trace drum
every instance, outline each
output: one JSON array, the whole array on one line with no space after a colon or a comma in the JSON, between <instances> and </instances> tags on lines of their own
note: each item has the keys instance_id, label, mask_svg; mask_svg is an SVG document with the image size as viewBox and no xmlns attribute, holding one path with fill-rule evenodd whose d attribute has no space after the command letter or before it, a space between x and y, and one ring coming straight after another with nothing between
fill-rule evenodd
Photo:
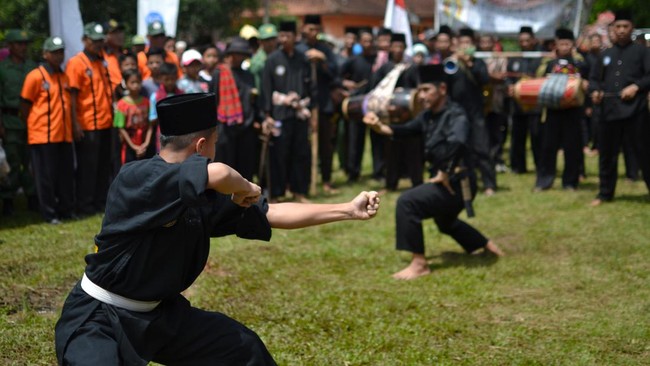
<instances>
[{"instance_id":1,"label":"drum","mask_svg":"<svg viewBox=\"0 0 650 366\"><path fill-rule=\"evenodd\" d=\"M346 119L351 120L361 121L366 113L373 112L377 114L383 121L391 123L404 123L414 118L421 110L421 104L417 100L417 89L411 89L397 88L392 95L386 98L373 94L359 95L346 98L343 102L342 107L343 114Z\"/></svg>"},{"instance_id":2,"label":"drum","mask_svg":"<svg viewBox=\"0 0 650 366\"><path fill-rule=\"evenodd\" d=\"M583 106L585 96L581 86L582 82L581 78L577 76L564 74L552 74L547 77L521 80L514 85L514 96L519 105L525 110L529 110L538 107L544 107L554 109L564 109Z\"/></svg>"}]
</instances>

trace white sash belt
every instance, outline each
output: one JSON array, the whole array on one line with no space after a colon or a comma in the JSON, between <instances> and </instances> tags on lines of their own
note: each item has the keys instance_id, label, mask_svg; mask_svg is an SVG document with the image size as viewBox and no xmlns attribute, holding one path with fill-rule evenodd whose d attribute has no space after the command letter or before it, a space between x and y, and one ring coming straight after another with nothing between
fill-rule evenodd
<instances>
[{"instance_id":1,"label":"white sash belt","mask_svg":"<svg viewBox=\"0 0 650 366\"><path fill-rule=\"evenodd\" d=\"M130 299L117 294L115 294L100 287L91 281L84 272L81 282L82 289L90 296L101 302L128 310L138 312L148 312L154 310L160 303L160 301L142 301Z\"/></svg>"}]
</instances>

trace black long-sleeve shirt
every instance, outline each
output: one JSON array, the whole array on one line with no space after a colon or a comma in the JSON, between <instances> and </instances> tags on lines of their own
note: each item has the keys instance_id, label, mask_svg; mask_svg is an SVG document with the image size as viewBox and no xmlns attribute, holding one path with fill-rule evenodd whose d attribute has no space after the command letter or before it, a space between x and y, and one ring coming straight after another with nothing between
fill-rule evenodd
<instances>
[{"instance_id":1,"label":"black long-sleeve shirt","mask_svg":"<svg viewBox=\"0 0 650 366\"><path fill-rule=\"evenodd\" d=\"M540 58L532 58L516 57L508 59L507 71L510 75L506 80L506 84L513 85L523 77L535 77L541 62ZM509 99L512 114L517 115L536 114L540 114L540 109L536 108L525 112L513 99Z\"/></svg>"},{"instance_id":2,"label":"black long-sleeve shirt","mask_svg":"<svg viewBox=\"0 0 650 366\"><path fill-rule=\"evenodd\" d=\"M316 64L316 81L317 89L312 92L318 102L319 111L322 113L334 113L334 106L331 98L330 89L330 84L338 75L338 67L336 57L330 48L321 41L312 46L302 42L296 45L296 50L305 53L310 49L314 48L324 53L326 57L325 61Z\"/></svg>"},{"instance_id":3,"label":"black long-sleeve shirt","mask_svg":"<svg viewBox=\"0 0 650 366\"><path fill-rule=\"evenodd\" d=\"M358 95L367 94L372 88L370 87L372 76L372 69L377 56L375 54L370 56L362 55L356 55L348 59L342 66L340 74L343 79L351 80L356 83L365 82L364 85L356 90L351 91L351 95Z\"/></svg>"},{"instance_id":4,"label":"black long-sleeve shirt","mask_svg":"<svg viewBox=\"0 0 650 366\"><path fill-rule=\"evenodd\" d=\"M452 101L447 101L444 110L434 114L429 110L424 111L414 119L404 124L391 124L394 138L419 135L423 137L425 158L430 164L430 171L433 176L439 169L453 176L455 168L464 157L466 152L470 130L470 125L465 112L460 105Z\"/></svg>"},{"instance_id":5,"label":"black long-sleeve shirt","mask_svg":"<svg viewBox=\"0 0 650 366\"><path fill-rule=\"evenodd\" d=\"M286 94L293 91L297 93L301 99L310 96L310 66L304 54L296 49L291 57L284 51L280 49L273 52L268 56L262 75L262 107L265 113L270 113L273 118L277 120L282 120L296 118L296 110L289 106L279 106L273 105L272 95L274 91Z\"/></svg>"},{"instance_id":6,"label":"black long-sleeve shirt","mask_svg":"<svg viewBox=\"0 0 650 366\"><path fill-rule=\"evenodd\" d=\"M452 100L460 104L466 111L469 117L473 118L477 116L482 116L484 109L484 100L483 89L484 85L488 84L490 79L486 64L482 59L474 59L471 68L460 68L455 74L450 77L450 82L451 96Z\"/></svg>"},{"instance_id":7,"label":"black long-sleeve shirt","mask_svg":"<svg viewBox=\"0 0 650 366\"><path fill-rule=\"evenodd\" d=\"M590 85L590 91L603 91L611 95L603 99L602 106L601 120L608 121L614 121L628 118L637 113L646 106L646 95L650 88L650 51L646 48L635 43L629 43L623 46L617 44L602 52L596 64L592 69L589 77ZM639 88L635 98L628 101L621 100L620 96L615 95L631 84L636 84Z\"/></svg>"},{"instance_id":8,"label":"black long-sleeve shirt","mask_svg":"<svg viewBox=\"0 0 650 366\"><path fill-rule=\"evenodd\" d=\"M253 99L257 97L252 95L252 89L255 88L255 79L253 75L250 71L241 69L241 67L231 69L237 87L241 105L243 110L244 120L241 125L232 125L237 127L248 128L252 126L255 119L260 117L258 112L259 110L259 101ZM212 75L212 79L209 83L209 91L215 93L216 97L216 104L219 105L219 93L220 71L218 67Z\"/></svg>"}]
</instances>

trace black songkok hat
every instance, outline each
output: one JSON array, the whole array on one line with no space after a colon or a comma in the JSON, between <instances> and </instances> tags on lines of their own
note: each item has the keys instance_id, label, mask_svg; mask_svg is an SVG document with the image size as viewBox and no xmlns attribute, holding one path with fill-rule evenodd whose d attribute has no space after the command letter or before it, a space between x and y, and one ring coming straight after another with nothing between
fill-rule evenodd
<instances>
[{"instance_id":1,"label":"black songkok hat","mask_svg":"<svg viewBox=\"0 0 650 366\"><path fill-rule=\"evenodd\" d=\"M393 33L391 29L383 27L381 27L378 31L378 32L377 36L390 35Z\"/></svg>"},{"instance_id":2,"label":"black songkok hat","mask_svg":"<svg viewBox=\"0 0 650 366\"><path fill-rule=\"evenodd\" d=\"M573 32L571 30L564 28L558 28L555 33L555 37L560 40L575 40Z\"/></svg>"},{"instance_id":3,"label":"black songkok hat","mask_svg":"<svg viewBox=\"0 0 650 366\"><path fill-rule=\"evenodd\" d=\"M156 105L161 134L168 136L179 136L201 131L217 126L216 103L216 98L214 93L195 93L193 94L180 94L165 98L159 101Z\"/></svg>"},{"instance_id":4,"label":"black songkok hat","mask_svg":"<svg viewBox=\"0 0 650 366\"><path fill-rule=\"evenodd\" d=\"M452 29L447 25L441 25L439 29L438 34L446 34L450 36L451 38L452 34Z\"/></svg>"},{"instance_id":5,"label":"black songkok hat","mask_svg":"<svg viewBox=\"0 0 650 366\"><path fill-rule=\"evenodd\" d=\"M296 33L296 29L297 29L295 21L281 21L279 25L279 32L289 32Z\"/></svg>"},{"instance_id":6,"label":"black songkok hat","mask_svg":"<svg viewBox=\"0 0 650 366\"><path fill-rule=\"evenodd\" d=\"M351 26L346 26L344 29L344 33L347 34L349 33L357 35L359 31L359 27Z\"/></svg>"},{"instance_id":7,"label":"black songkok hat","mask_svg":"<svg viewBox=\"0 0 650 366\"><path fill-rule=\"evenodd\" d=\"M534 35L533 28L530 26L522 26L520 29L519 33L521 34L523 33L527 33L531 35L532 36Z\"/></svg>"},{"instance_id":8,"label":"black songkok hat","mask_svg":"<svg viewBox=\"0 0 650 366\"><path fill-rule=\"evenodd\" d=\"M632 12L628 9L620 9L616 11L615 12L615 21L623 20L627 20L628 21L633 22L633 16Z\"/></svg>"},{"instance_id":9,"label":"black songkok hat","mask_svg":"<svg viewBox=\"0 0 650 366\"><path fill-rule=\"evenodd\" d=\"M305 15L303 24L309 24L320 25L322 24L320 15L308 14L310 15Z\"/></svg>"},{"instance_id":10,"label":"black songkok hat","mask_svg":"<svg viewBox=\"0 0 650 366\"><path fill-rule=\"evenodd\" d=\"M420 83L428 83L447 82L447 75L444 70L444 66L440 64L435 65L424 65L418 66L418 70L419 80Z\"/></svg>"},{"instance_id":11,"label":"black songkok hat","mask_svg":"<svg viewBox=\"0 0 650 366\"><path fill-rule=\"evenodd\" d=\"M406 38L405 34L401 33L393 33L391 36L391 42L401 42L405 44L406 44Z\"/></svg>"},{"instance_id":12,"label":"black songkok hat","mask_svg":"<svg viewBox=\"0 0 650 366\"><path fill-rule=\"evenodd\" d=\"M475 35L474 30L473 30L470 28L461 28L459 31L459 36L464 36L469 37L473 39Z\"/></svg>"},{"instance_id":13,"label":"black songkok hat","mask_svg":"<svg viewBox=\"0 0 650 366\"><path fill-rule=\"evenodd\" d=\"M361 34L366 33L373 34L372 29L371 27L367 26L361 26L363 27L358 27L358 36L361 36Z\"/></svg>"}]
</instances>

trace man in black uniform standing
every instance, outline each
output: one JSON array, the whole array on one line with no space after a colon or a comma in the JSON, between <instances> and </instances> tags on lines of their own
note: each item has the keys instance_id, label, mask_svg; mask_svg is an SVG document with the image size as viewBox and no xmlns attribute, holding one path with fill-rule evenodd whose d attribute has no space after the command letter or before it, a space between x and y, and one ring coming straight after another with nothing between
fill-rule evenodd
<instances>
[{"instance_id":1,"label":"man in black uniform standing","mask_svg":"<svg viewBox=\"0 0 650 366\"><path fill-rule=\"evenodd\" d=\"M285 196L287 182L296 201L305 201L310 182L311 153L309 144L310 92L310 68L305 54L295 48L296 36L296 23L292 21L283 21L279 27L279 41L281 48L275 51L268 56L262 75L262 107L266 116L265 125L267 130L277 122L281 123L280 134L272 139L270 151L271 173L271 197L273 201Z\"/></svg>"},{"instance_id":2,"label":"man in black uniform standing","mask_svg":"<svg viewBox=\"0 0 650 366\"><path fill-rule=\"evenodd\" d=\"M530 132L531 147L536 168L539 163L539 127L540 113L538 109L528 110L524 110L511 98L511 110L512 118L510 158L511 169L513 173L520 174L527 172L526 146L527 136ZM522 78L528 78L535 77L535 74L540 64L539 58L516 57L509 59L507 71L510 76L507 80L509 87L509 93L512 98L514 89L513 85ZM528 26L522 26L518 38L519 44L521 51L536 51L536 40L532 28Z\"/></svg>"},{"instance_id":3,"label":"man in black uniform standing","mask_svg":"<svg viewBox=\"0 0 650 366\"><path fill-rule=\"evenodd\" d=\"M210 238L232 234L249 239L270 240L272 227L290 229L349 219L369 219L377 213L378 201L376 192L363 192L349 203L325 205L288 203L272 205L259 201L260 189L225 164L209 162L214 155L217 136L215 95L210 94L186 94L162 99L157 105L161 134L161 153L153 158L124 165L112 185L101 231L95 238L96 252L86 257L87 265L82 279L73 289L67 299L56 327L56 349L59 365L146 365L150 361L173 365L276 365L263 343L253 331L223 314L195 309L180 293L189 287L203 270L209 256Z\"/></svg>"},{"instance_id":4,"label":"man in black uniform standing","mask_svg":"<svg viewBox=\"0 0 650 366\"><path fill-rule=\"evenodd\" d=\"M595 67L591 70L590 81L591 96L594 104L602 108L599 121L599 193L591 205L596 206L613 199L616 185L618 155L626 133L632 131L636 138L635 145L639 165L643 173L643 177L650 191L650 166L648 138L650 132L647 119L647 93L650 88L650 52L644 47L632 42L631 35L634 28L630 11L617 11L613 26L616 33L616 41L612 47L602 52Z\"/></svg>"},{"instance_id":5,"label":"man in black uniform standing","mask_svg":"<svg viewBox=\"0 0 650 366\"><path fill-rule=\"evenodd\" d=\"M330 85L336 78L338 74L336 58L330 47L317 38L321 30L321 15L306 15L303 23L302 41L296 45L296 50L303 53L311 63L315 63L316 71L316 90L311 90L318 107L318 155L324 192L332 192L333 187L331 182L334 147L335 125L332 120L334 105L330 95Z\"/></svg>"},{"instance_id":6,"label":"man in black uniform standing","mask_svg":"<svg viewBox=\"0 0 650 366\"><path fill-rule=\"evenodd\" d=\"M562 147L564 154L564 171L562 177L562 188L575 191L579 183L580 163L583 158L581 152L582 147L581 128L583 110L582 106L564 109L547 108L546 118L541 124L540 129L541 151L535 187L536 191L551 189L556 173L556 168L558 149ZM544 74L556 74L577 76L584 75L586 67L581 55L574 53L574 36L571 30L561 28L556 30L556 58L545 62ZM583 79L580 88L586 89L586 80Z\"/></svg>"},{"instance_id":7,"label":"man in black uniform standing","mask_svg":"<svg viewBox=\"0 0 650 366\"><path fill-rule=\"evenodd\" d=\"M458 219L459 214L476 193L476 181L473 171L467 165L470 149L469 144L470 124L462 106L448 100L446 78L442 65L425 65L419 67L420 82L418 95L425 105L426 110L414 119L402 125L384 125L372 111L364 117L364 122L379 133L399 138L405 136L422 135L424 139L424 155L430 166L431 179L426 183L416 187L402 194L398 200L396 211L396 246L398 250L405 250L412 253L412 261L406 268L394 274L394 278L407 280L430 274L430 269L425 257L422 219L433 218L441 232L451 236L469 253L482 248L488 253L499 256L504 255L495 244L470 225ZM461 181L468 177L471 190L471 197L462 197Z\"/></svg>"}]
</instances>

